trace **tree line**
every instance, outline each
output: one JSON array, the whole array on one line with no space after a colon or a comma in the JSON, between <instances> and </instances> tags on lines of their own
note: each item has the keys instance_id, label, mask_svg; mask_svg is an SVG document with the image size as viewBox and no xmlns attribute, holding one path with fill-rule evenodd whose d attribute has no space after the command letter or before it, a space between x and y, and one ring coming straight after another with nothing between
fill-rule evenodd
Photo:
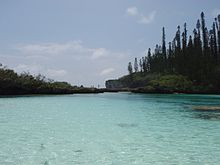
<instances>
[{"instance_id":1,"label":"tree line","mask_svg":"<svg viewBox=\"0 0 220 165\"><path fill-rule=\"evenodd\" d=\"M27 72L24 72L20 74L16 73L13 69L9 69L1 64L0 65L0 96L3 95L14 95L35 94L63 94L84 93L99 93L103 91L99 90L98 90L94 88L84 88L82 85L81 87L73 86L70 84L66 82L62 82L51 80L40 74L34 76Z\"/></svg>"},{"instance_id":2,"label":"tree line","mask_svg":"<svg viewBox=\"0 0 220 165\"><path fill-rule=\"evenodd\" d=\"M128 71L130 75L139 72L145 75L149 73L174 74L179 74L188 77L194 84L203 85L211 85L215 86L220 87L220 14L215 18L210 29L207 29L204 12L201 13L201 18L197 20L195 29L193 30L193 34L188 36L187 24L185 22L181 33L181 27L177 25L177 30L174 37L172 41L166 44L166 36L164 26L162 29L162 43L156 45L154 52L149 48L147 54L143 57L139 59L135 58L133 64L130 61L128 64Z\"/></svg>"}]
</instances>

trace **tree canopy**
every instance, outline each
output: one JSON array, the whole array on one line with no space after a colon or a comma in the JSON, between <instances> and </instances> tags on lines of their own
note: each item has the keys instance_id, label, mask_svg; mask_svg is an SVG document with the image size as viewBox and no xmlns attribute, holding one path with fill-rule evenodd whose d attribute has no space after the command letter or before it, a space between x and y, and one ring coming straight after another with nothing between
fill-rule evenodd
<instances>
[{"instance_id":1,"label":"tree canopy","mask_svg":"<svg viewBox=\"0 0 220 165\"><path fill-rule=\"evenodd\" d=\"M188 78L193 82L193 85L207 85L216 87L220 89L220 14L214 19L210 29L207 28L205 19L205 15L202 11L200 18L197 20L195 29L193 30L193 34L188 36L187 24L184 22L183 28L183 32L181 32L181 27L177 25L177 30L172 41L168 43L168 47L166 44L166 36L164 26L162 29L162 40L161 45L157 43L153 53L149 47L147 54L143 57L139 59L139 72L141 72L143 76L150 73L169 74L175 74L182 75ZM133 69L129 68L129 73L130 74L136 74L131 72L130 71ZM137 72L137 67L136 65L134 69ZM135 57L135 66L137 59Z\"/></svg>"}]
</instances>

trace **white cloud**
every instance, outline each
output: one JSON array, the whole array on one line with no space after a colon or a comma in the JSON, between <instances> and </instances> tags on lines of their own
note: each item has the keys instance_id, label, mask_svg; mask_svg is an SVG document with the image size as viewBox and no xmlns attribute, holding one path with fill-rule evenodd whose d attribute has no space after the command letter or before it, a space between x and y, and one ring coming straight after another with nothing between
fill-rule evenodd
<instances>
[{"instance_id":1,"label":"white cloud","mask_svg":"<svg viewBox=\"0 0 220 165\"><path fill-rule=\"evenodd\" d=\"M102 70L100 74L101 76L105 76L110 74L116 70L113 68L107 68L103 70Z\"/></svg>"},{"instance_id":2,"label":"white cloud","mask_svg":"<svg viewBox=\"0 0 220 165\"><path fill-rule=\"evenodd\" d=\"M38 57L43 58L41 57L59 56L66 55L71 56L78 60L84 58L97 59L105 57L112 53L107 50L108 49L102 48L88 48L83 45L81 41L70 41L72 42L60 43L47 43L35 44L17 45L16 49L20 51L28 57L31 58L36 58Z\"/></svg>"},{"instance_id":3,"label":"white cloud","mask_svg":"<svg viewBox=\"0 0 220 165\"><path fill-rule=\"evenodd\" d=\"M128 7L126 11L128 15L133 16L134 16L138 15L138 11L137 7L129 7L129 9Z\"/></svg>"},{"instance_id":4,"label":"white cloud","mask_svg":"<svg viewBox=\"0 0 220 165\"><path fill-rule=\"evenodd\" d=\"M107 56L108 55L108 51L104 48L96 48L98 49L93 49L92 51L93 53L91 57L92 59L96 59Z\"/></svg>"},{"instance_id":5,"label":"white cloud","mask_svg":"<svg viewBox=\"0 0 220 165\"><path fill-rule=\"evenodd\" d=\"M81 85L88 86L100 84L103 86L106 79L112 79L117 78L127 73L127 62L131 60L131 51L116 51L112 50L102 47L89 47L84 44L80 41L70 41L72 42L58 43L49 43L23 44L19 44L15 46L12 54L7 56L2 60L3 64L7 64L11 68L15 69L19 73L25 72L29 72L34 75L40 74L44 75L48 78L53 79L56 81L65 81L69 82L74 85Z\"/></svg>"},{"instance_id":6,"label":"white cloud","mask_svg":"<svg viewBox=\"0 0 220 165\"><path fill-rule=\"evenodd\" d=\"M138 11L137 7L130 7L126 9L126 12L128 16L131 16L136 18L138 23L145 24L149 24L154 21L156 15L156 11L153 11L148 14L149 15L144 15L144 14Z\"/></svg>"},{"instance_id":7,"label":"white cloud","mask_svg":"<svg viewBox=\"0 0 220 165\"><path fill-rule=\"evenodd\" d=\"M156 13L156 11L152 11L148 16L140 15L140 18L138 22L140 23L147 24L148 24L154 21Z\"/></svg>"},{"instance_id":8,"label":"white cloud","mask_svg":"<svg viewBox=\"0 0 220 165\"><path fill-rule=\"evenodd\" d=\"M74 42L62 43L48 43L38 44L34 44L18 45L17 48L25 53L40 54L51 54L53 55L62 53L68 51L73 50L78 51L82 51L83 49L81 41L72 41Z\"/></svg>"}]
</instances>

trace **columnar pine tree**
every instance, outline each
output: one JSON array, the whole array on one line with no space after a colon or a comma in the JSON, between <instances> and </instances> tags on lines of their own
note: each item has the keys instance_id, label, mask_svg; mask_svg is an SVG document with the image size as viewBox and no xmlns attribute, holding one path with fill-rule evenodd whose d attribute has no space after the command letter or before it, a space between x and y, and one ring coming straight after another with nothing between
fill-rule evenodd
<instances>
[{"instance_id":1,"label":"columnar pine tree","mask_svg":"<svg viewBox=\"0 0 220 165\"><path fill-rule=\"evenodd\" d=\"M138 71L138 63L137 58L135 58L134 65L134 70L136 74Z\"/></svg>"},{"instance_id":2,"label":"columnar pine tree","mask_svg":"<svg viewBox=\"0 0 220 165\"><path fill-rule=\"evenodd\" d=\"M218 20L218 24L217 21L216 22L217 29L218 33L217 31L218 37L218 50L219 62L220 64L220 14L219 14L217 19L216 20Z\"/></svg>"},{"instance_id":3,"label":"columnar pine tree","mask_svg":"<svg viewBox=\"0 0 220 165\"><path fill-rule=\"evenodd\" d=\"M182 44L183 52L185 52L187 47L187 34L186 23L184 23L184 32L182 34Z\"/></svg>"},{"instance_id":4,"label":"columnar pine tree","mask_svg":"<svg viewBox=\"0 0 220 165\"><path fill-rule=\"evenodd\" d=\"M180 26L177 27L178 31L177 29L175 40L176 38L177 47L176 47L178 54L180 52L181 48L181 41L180 32L181 34L180 30Z\"/></svg>"},{"instance_id":5,"label":"columnar pine tree","mask_svg":"<svg viewBox=\"0 0 220 165\"><path fill-rule=\"evenodd\" d=\"M201 37L200 30L201 26L199 18L197 21L196 27L198 32L198 36L197 37L200 44L201 42Z\"/></svg>"},{"instance_id":6,"label":"columnar pine tree","mask_svg":"<svg viewBox=\"0 0 220 165\"><path fill-rule=\"evenodd\" d=\"M168 55L168 61L167 59L168 63L167 61L168 68L168 72L172 73L173 71L173 55L172 44L173 43L169 42Z\"/></svg>"},{"instance_id":7,"label":"columnar pine tree","mask_svg":"<svg viewBox=\"0 0 220 165\"><path fill-rule=\"evenodd\" d=\"M141 58L139 61L140 72L142 73L143 71L143 63Z\"/></svg>"},{"instance_id":8,"label":"columnar pine tree","mask_svg":"<svg viewBox=\"0 0 220 165\"><path fill-rule=\"evenodd\" d=\"M144 63L144 68L143 68L145 73L149 72L148 71L148 61L146 55L143 59Z\"/></svg>"},{"instance_id":9,"label":"columnar pine tree","mask_svg":"<svg viewBox=\"0 0 220 165\"><path fill-rule=\"evenodd\" d=\"M143 71L145 74L147 71L147 67L146 58L144 57L142 57Z\"/></svg>"},{"instance_id":10,"label":"columnar pine tree","mask_svg":"<svg viewBox=\"0 0 220 165\"><path fill-rule=\"evenodd\" d=\"M215 48L214 43L214 33L213 29L209 31L209 35L210 37L209 42L211 54L214 58L215 59L214 63L217 59L216 58L215 50L214 46Z\"/></svg>"},{"instance_id":11,"label":"columnar pine tree","mask_svg":"<svg viewBox=\"0 0 220 165\"><path fill-rule=\"evenodd\" d=\"M166 58L166 47L165 34L165 29L163 26L162 33L162 53L164 57L165 60Z\"/></svg>"},{"instance_id":12,"label":"columnar pine tree","mask_svg":"<svg viewBox=\"0 0 220 165\"><path fill-rule=\"evenodd\" d=\"M189 39L189 40L187 48L187 53L190 57L188 62L187 71L188 77L192 80L196 79L195 78L194 73L195 75L195 61L196 63L195 58L193 55L194 53L194 47L192 37L190 34Z\"/></svg>"},{"instance_id":13,"label":"columnar pine tree","mask_svg":"<svg viewBox=\"0 0 220 165\"><path fill-rule=\"evenodd\" d=\"M149 47L147 55L147 71L150 72L151 68L151 61L152 63L151 56L151 49Z\"/></svg>"},{"instance_id":14,"label":"columnar pine tree","mask_svg":"<svg viewBox=\"0 0 220 165\"><path fill-rule=\"evenodd\" d=\"M182 62L183 60L182 64L181 68L182 66L182 73L185 75L187 72L188 63L187 61L189 60L187 54L186 55L187 43L187 34L186 23L184 23L184 30L182 34L182 54L181 52L182 56Z\"/></svg>"},{"instance_id":15,"label":"columnar pine tree","mask_svg":"<svg viewBox=\"0 0 220 165\"><path fill-rule=\"evenodd\" d=\"M214 62L217 63L218 62L218 58L217 45L217 40L216 36L217 38L216 33L216 25L217 24L213 23L212 28L210 31L210 42L211 54L214 58Z\"/></svg>"},{"instance_id":16,"label":"columnar pine tree","mask_svg":"<svg viewBox=\"0 0 220 165\"><path fill-rule=\"evenodd\" d=\"M220 25L220 15L216 18L214 23L212 25L212 29L208 30L205 23L205 16L203 12L201 14L201 20L197 20L196 27L193 31L193 37L190 35L188 39L187 34L186 22L184 25L184 29L182 33L182 39L181 37L180 26L178 26L175 36L172 42L169 42L169 47L166 51L165 30L164 26L162 29L162 45L156 44L155 50L151 55L151 49L148 49L147 55L141 58L139 64L140 67L139 72L149 73L176 74L181 74L188 77L195 84L209 85L211 84L220 88ZM134 71L138 73L137 64L137 59L135 59L134 66ZM129 67L129 73L132 74L132 67L130 62Z\"/></svg>"},{"instance_id":17,"label":"columnar pine tree","mask_svg":"<svg viewBox=\"0 0 220 165\"><path fill-rule=\"evenodd\" d=\"M179 27L178 25L177 30L175 37L176 42L175 55L175 67L176 71L182 74L183 73L182 69L183 63L181 62L183 62L182 58L181 49L181 38L180 25Z\"/></svg>"},{"instance_id":18,"label":"columnar pine tree","mask_svg":"<svg viewBox=\"0 0 220 165\"><path fill-rule=\"evenodd\" d=\"M132 75L133 71L133 68L131 62L129 62L128 65L128 69L129 75Z\"/></svg>"},{"instance_id":19,"label":"columnar pine tree","mask_svg":"<svg viewBox=\"0 0 220 165\"><path fill-rule=\"evenodd\" d=\"M167 63L166 48L166 42L165 33L165 29L163 26L162 31L162 56L161 63L163 72L167 70Z\"/></svg>"},{"instance_id":20,"label":"columnar pine tree","mask_svg":"<svg viewBox=\"0 0 220 165\"><path fill-rule=\"evenodd\" d=\"M207 51L208 47L207 30L206 32L205 18L203 11L201 14L201 26L202 30L203 42L203 48L205 52Z\"/></svg>"}]
</instances>

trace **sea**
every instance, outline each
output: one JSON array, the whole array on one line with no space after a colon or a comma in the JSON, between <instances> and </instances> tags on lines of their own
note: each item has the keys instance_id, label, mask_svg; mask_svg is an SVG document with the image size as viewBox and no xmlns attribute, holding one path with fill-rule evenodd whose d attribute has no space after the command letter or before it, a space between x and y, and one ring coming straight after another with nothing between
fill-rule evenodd
<instances>
[{"instance_id":1,"label":"sea","mask_svg":"<svg viewBox=\"0 0 220 165\"><path fill-rule=\"evenodd\" d=\"M137 94L126 92L117 93L87 94L60 95L16 96L0 97L0 165L149 165L220 165L220 111L206 110L199 110L195 107L202 106L220 106L220 95L197 95L175 94Z\"/></svg>"}]
</instances>

